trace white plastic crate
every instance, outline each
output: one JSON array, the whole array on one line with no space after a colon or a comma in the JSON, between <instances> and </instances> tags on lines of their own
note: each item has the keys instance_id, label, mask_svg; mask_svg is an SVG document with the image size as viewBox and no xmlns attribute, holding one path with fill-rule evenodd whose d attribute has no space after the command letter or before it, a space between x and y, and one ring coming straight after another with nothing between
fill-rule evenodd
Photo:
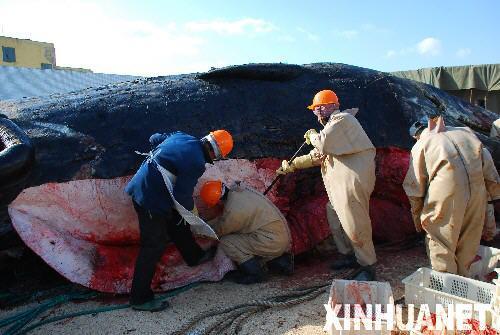
<instances>
[{"instance_id":1,"label":"white plastic crate","mask_svg":"<svg viewBox=\"0 0 500 335\"><path fill-rule=\"evenodd\" d=\"M500 313L500 268L496 268L495 271L497 272L498 276L496 280L494 281L496 285L496 292L495 299L493 302L493 308L496 312Z\"/></svg>"},{"instance_id":2,"label":"white plastic crate","mask_svg":"<svg viewBox=\"0 0 500 335\"><path fill-rule=\"evenodd\" d=\"M324 330L331 335L371 335L378 334L382 335L391 334L387 322L382 322L382 330L375 330L375 321L372 322L372 330L363 329L363 323L361 323L361 330L354 330L355 326L355 322L352 318L348 320L350 330L342 330L336 329L332 319L334 312L334 308L336 304L364 305L371 304L373 305L378 304L382 304L382 313L386 313L385 306L388 304L394 304L392 290L390 284L386 282L368 282L348 280L333 280L330 290L329 303L324 305L327 312ZM339 323L343 326L346 321L344 317L339 317ZM392 330L396 326L392 325ZM373 313L375 316L375 309Z\"/></svg>"},{"instance_id":3,"label":"white plastic crate","mask_svg":"<svg viewBox=\"0 0 500 335\"><path fill-rule=\"evenodd\" d=\"M500 332L500 268L496 268L495 271L497 272L498 276L496 280L495 279L496 288L496 292L494 301L492 302L493 308L493 326L494 328L499 330Z\"/></svg>"},{"instance_id":4,"label":"white plastic crate","mask_svg":"<svg viewBox=\"0 0 500 335\"><path fill-rule=\"evenodd\" d=\"M497 248L483 246L481 245L478 250L477 256L478 260L474 261L471 265L470 270L470 276L471 278L483 281L492 281L488 277L496 268L500 267L500 249L495 249Z\"/></svg>"},{"instance_id":5,"label":"white plastic crate","mask_svg":"<svg viewBox=\"0 0 500 335\"><path fill-rule=\"evenodd\" d=\"M414 273L402 280L405 285L405 302L417 306L424 303L428 304L432 312L432 306L438 304L446 305L456 303L476 303L491 304L495 294L495 285L457 275L435 271L427 268L420 268Z\"/></svg>"},{"instance_id":6,"label":"white plastic crate","mask_svg":"<svg viewBox=\"0 0 500 335\"><path fill-rule=\"evenodd\" d=\"M427 304L431 313L436 312L436 305L440 304L445 308L450 304L473 304L478 303L491 305L491 307L486 316L488 325L493 325L493 304L496 298L496 289L495 285L452 274L439 272L426 268L420 268L414 273L402 280L405 285L405 300L406 304L413 304L417 308L422 304ZM471 317L477 319L479 316L475 312Z\"/></svg>"}]
</instances>

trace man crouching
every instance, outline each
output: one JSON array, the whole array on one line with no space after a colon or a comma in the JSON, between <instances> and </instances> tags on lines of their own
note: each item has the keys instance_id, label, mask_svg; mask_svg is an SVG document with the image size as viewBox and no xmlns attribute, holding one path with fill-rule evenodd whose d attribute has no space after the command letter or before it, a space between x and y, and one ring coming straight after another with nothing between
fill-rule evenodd
<instances>
[{"instance_id":1,"label":"man crouching","mask_svg":"<svg viewBox=\"0 0 500 335\"><path fill-rule=\"evenodd\" d=\"M261 282L265 277L265 272L262 265L266 262L270 270L275 270L283 274L290 275L293 271L293 261L290 253L291 239L290 234L286 220L277 207L267 198L256 190L237 184L228 188L220 181L207 181L200 190L200 196L206 206L213 207L220 202L223 207L222 215L208 222L220 238L220 245L229 258L238 264L239 270L231 276L234 281L241 284L249 284Z\"/></svg>"}]
</instances>

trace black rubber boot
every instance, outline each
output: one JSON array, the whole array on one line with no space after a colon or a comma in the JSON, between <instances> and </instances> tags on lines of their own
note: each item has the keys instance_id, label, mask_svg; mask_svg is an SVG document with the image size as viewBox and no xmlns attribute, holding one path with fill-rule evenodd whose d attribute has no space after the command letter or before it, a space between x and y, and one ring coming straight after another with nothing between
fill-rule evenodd
<instances>
[{"instance_id":1,"label":"black rubber boot","mask_svg":"<svg viewBox=\"0 0 500 335\"><path fill-rule=\"evenodd\" d=\"M285 275L292 275L294 270L293 256L288 253L286 253L282 255L267 262L267 267L268 265L269 270Z\"/></svg>"},{"instance_id":2,"label":"black rubber boot","mask_svg":"<svg viewBox=\"0 0 500 335\"><path fill-rule=\"evenodd\" d=\"M196 266L204 263L209 261L213 259L215 255L217 250L217 246L214 246L210 248L206 250L204 250L202 257L193 265L190 266Z\"/></svg>"},{"instance_id":3,"label":"black rubber boot","mask_svg":"<svg viewBox=\"0 0 500 335\"><path fill-rule=\"evenodd\" d=\"M265 278L265 274L262 268L258 259L255 257L239 265L239 270L237 274L232 278L236 283L243 284L250 284L262 282Z\"/></svg>"},{"instance_id":4,"label":"black rubber boot","mask_svg":"<svg viewBox=\"0 0 500 335\"><path fill-rule=\"evenodd\" d=\"M374 265L370 265L368 266L364 266L359 269L353 277L352 280L361 281L375 281L376 279L376 274L375 267Z\"/></svg>"},{"instance_id":5,"label":"black rubber boot","mask_svg":"<svg viewBox=\"0 0 500 335\"><path fill-rule=\"evenodd\" d=\"M143 311L156 312L161 311L166 309L171 305L165 300L153 300L140 304L131 304L131 307L135 310Z\"/></svg>"},{"instance_id":6,"label":"black rubber boot","mask_svg":"<svg viewBox=\"0 0 500 335\"><path fill-rule=\"evenodd\" d=\"M359 263L358 263L354 254L348 254L350 255L345 255L342 257L336 260L332 263L330 267L332 270L336 270L352 268L356 268L360 267Z\"/></svg>"}]
</instances>

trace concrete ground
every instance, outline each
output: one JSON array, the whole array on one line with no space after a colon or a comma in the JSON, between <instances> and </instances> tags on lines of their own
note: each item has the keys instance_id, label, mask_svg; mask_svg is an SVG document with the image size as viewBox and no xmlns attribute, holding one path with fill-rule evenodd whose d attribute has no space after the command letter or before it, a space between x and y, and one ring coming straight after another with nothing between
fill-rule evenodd
<instances>
[{"instance_id":1,"label":"concrete ground","mask_svg":"<svg viewBox=\"0 0 500 335\"><path fill-rule=\"evenodd\" d=\"M273 276L264 283L245 286L226 281L214 283L203 283L170 299L171 307L165 311L156 313L134 311L129 308L95 315L81 316L49 324L34 330L32 334L172 334L196 316L214 308L225 308L253 300L286 293L296 288L321 283L329 283L335 277L328 267L334 256L331 251L322 250L297 261L296 273L290 277ZM240 334L326 334L323 330L326 312L323 305L328 301L328 287L324 292L313 300L288 308L271 308L250 317L243 324ZM415 271L418 267L428 266L423 245L419 245L407 250L402 250L398 247L377 251L379 260L377 267L377 273L379 281L387 281L391 284L395 300L404 296L404 287L401 280ZM43 316L44 319L66 313L101 307L111 304L127 303L126 297L113 297L104 301L91 301L79 303L68 303ZM199 324L198 329L223 321L224 316L210 318ZM0 309L1 318L35 305L31 304L6 311Z\"/></svg>"}]
</instances>

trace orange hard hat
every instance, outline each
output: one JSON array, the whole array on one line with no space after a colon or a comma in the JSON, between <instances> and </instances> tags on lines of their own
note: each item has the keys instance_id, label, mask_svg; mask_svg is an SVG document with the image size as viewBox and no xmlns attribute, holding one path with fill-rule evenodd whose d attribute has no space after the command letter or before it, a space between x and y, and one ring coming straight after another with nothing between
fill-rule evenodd
<instances>
[{"instance_id":1,"label":"orange hard hat","mask_svg":"<svg viewBox=\"0 0 500 335\"><path fill-rule=\"evenodd\" d=\"M337 96L334 91L330 90L324 90L320 91L314 96L312 105L311 105L306 108L313 110L316 106L330 104L339 104L339 101Z\"/></svg>"},{"instance_id":2,"label":"orange hard hat","mask_svg":"<svg viewBox=\"0 0 500 335\"><path fill-rule=\"evenodd\" d=\"M220 199L222 195L222 182L219 180L215 180L213 181L209 181L205 182L201 188L200 193L201 198L205 204L209 207L211 207L215 206Z\"/></svg>"},{"instance_id":3,"label":"orange hard hat","mask_svg":"<svg viewBox=\"0 0 500 335\"><path fill-rule=\"evenodd\" d=\"M231 135L228 131L224 130L216 130L210 133L213 137L220 151L222 158L225 158L233 148L233 140Z\"/></svg>"}]
</instances>

